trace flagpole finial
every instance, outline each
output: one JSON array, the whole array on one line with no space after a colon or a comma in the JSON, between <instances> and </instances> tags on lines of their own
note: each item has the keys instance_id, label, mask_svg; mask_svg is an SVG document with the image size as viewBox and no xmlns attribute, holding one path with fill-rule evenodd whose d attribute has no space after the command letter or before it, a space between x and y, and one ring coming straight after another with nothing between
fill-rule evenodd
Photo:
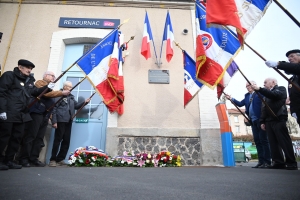
<instances>
[{"instance_id":1,"label":"flagpole finial","mask_svg":"<svg viewBox=\"0 0 300 200\"><path fill-rule=\"evenodd\" d=\"M128 43L132 40L134 40L135 36L131 36L129 40L126 42Z\"/></svg>"},{"instance_id":2,"label":"flagpole finial","mask_svg":"<svg viewBox=\"0 0 300 200\"><path fill-rule=\"evenodd\" d=\"M175 45L183 51L183 50L179 45L179 43L178 43L175 41L174 40Z\"/></svg>"},{"instance_id":3,"label":"flagpole finial","mask_svg":"<svg viewBox=\"0 0 300 200\"><path fill-rule=\"evenodd\" d=\"M116 28L119 29L120 29L121 26L126 23L131 19L129 18L125 20L124 19L123 23L122 23Z\"/></svg>"}]
</instances>

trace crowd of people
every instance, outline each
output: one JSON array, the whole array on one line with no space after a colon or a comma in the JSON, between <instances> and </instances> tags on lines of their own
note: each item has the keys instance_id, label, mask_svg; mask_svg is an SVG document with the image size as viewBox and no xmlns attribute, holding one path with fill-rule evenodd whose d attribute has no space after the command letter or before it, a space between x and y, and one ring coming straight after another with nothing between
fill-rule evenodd
<instances>
[{"instance_id":1,"label":"crowd of people","mask_svg":"<svg viewBox=\"0 0 300 200\"><path fill-rule=\"evenodd\" d=\"M71 132L72 122L75 110L89 103L90 98L78 103L71 93L72 83L68 81L64 82L62 90L57 91L53 90L55 83L55 76L53 72L49 71L45 72L42 79L35 82L35 78L31 75L31 71L36 67L33 63L27 60L22 59L18 61L18 66L12 71L8 71L2 74L0 78L0 170L15 169L20 169L23 167L44 167L46 164L39 160L39 155L43 146L45 146L43 141L48 123L50 118L52 125L55 129L55 136L52 153L49 166L63 165L69 148ZM60 146L60 152L57 151Z\"/></svg>"},{"instance_id":2,"label":"crowd of people","mask_svg":"<svg viewBox=\"0 0 300 200\"><path fill-rule=\"evenodd\" d=\"M75 110L89 103L90 99L86 99L79 103L70 92L72 88L72 82L66 81L63 85L63 89L58 91L53 91L55 77L54 73L50 71L45 72L42 80L36 81L30 73L35 66L31 61L21 59L13 71L8 71L2 74L0 78L0 170L15 169L34 166L39 167L43 167L46 165L38 159L41 149L44 145L43 138L44 138L49 119L51 120L52 126L55 130L55 136L49 166L54 167L60 165L65 165L64 160L67 154L70 144L72 122ZM243 100L239 101L226 94L226 98L231 99L238 107L245 106L246 114L248 115L252 129L254 141L256 145L258 154L258 164L252 168L284 169L295 170L299 169L293 151L292 142L287 129L286 122L288 118L287 104L289 104L291 113L297 120L300 125L300 89L296 86L300 86L300 50L291 50L286 53L289 62L265 61L268 67L283 70L288 74L292 74L288 88L289 96L288 98L285 86L278 86L276 78L267 78L264 82L264 87L260 87L253 81L246 83L247 92ZM18 158L18 163L14 162ZM19 156L16 156L20 151Z\"/></svg>"},{"instance_id":3,"label":"crowd of people","mask_svg":"<svg viewBox=\"0 0 300 200\"><path fill-rule=\"evenodd\" d=\"M238 107L245 106L246 113L250 120L254 141L257 148L258 158L258 164L252 168L282 169L293 170L298 170L298 168L293 149L291 138L290 138L286 123L288 118L287 104L290 104L290 111L292 116L297 119L298 124L300 124L300 99L300 50L297 49L286 52L286 56L290 62L278 61L266 61L265 64L269 67L284 70L286 74L292 74L288 86L289 98L285 86L278 86L276 78L267 78L264 82L264 87L260 87L253 81L246 83L247 93L242 101L238 101L229 95L225 95L227 99L231 99Z\"/></svg>"}]
</instances>

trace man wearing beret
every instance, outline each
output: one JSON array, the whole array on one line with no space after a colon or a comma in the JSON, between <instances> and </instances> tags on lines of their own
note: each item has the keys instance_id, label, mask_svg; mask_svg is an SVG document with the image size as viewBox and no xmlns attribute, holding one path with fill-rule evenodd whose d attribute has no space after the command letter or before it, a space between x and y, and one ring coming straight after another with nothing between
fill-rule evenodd
<instances>
[{"instance_id":1,"label":"man wearing beret","mask_svg":"<svg viewBox=\"0 0 300 200\"><path fill-rule=\"evenodd\" d=\"M294 75L289 79L293 82L293 83L299 86L300 86L300 50L298 49L294 49L296 50L291 50L286 53L286 57L288 58L289 62L279 61L266 61L266 65L271 68L277 68L285 71L285 73ZM295 87L291 84L289 84L288 88L290 103L290 107L291 115L295 118L297 119L298 124L300 124L300 91Z\"/></svg>"},{"instance_id":2,"label":"man wearing beret","mask_svg":"<svg viewBox=\"0 0 300 200\"><path fill-rule=\"evenodd\" d=\"M8 71L3 74L0 79L0 170L15 169L19 169L23 166L18 165L13 162L15 156L19 148L21 139L22 139L25 125L26 122L32 120L29 114L27 105L28 106L31 96L37 96L41 93L47 88L51 88L47 91L51 91L55 84L50 84L40 88L35 87L34 84L35 79L30 74L35 65L31 62L27 60L22 59L18 61L18 67L15 67L13 71ZM6 146L5 156L2 154Z\"/></svg>"}]
</instances>

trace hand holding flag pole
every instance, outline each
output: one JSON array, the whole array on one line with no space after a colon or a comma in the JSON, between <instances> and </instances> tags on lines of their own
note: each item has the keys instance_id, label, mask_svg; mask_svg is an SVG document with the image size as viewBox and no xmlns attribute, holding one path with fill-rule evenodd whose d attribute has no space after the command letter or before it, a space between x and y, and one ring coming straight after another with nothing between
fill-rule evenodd
<instances>
[{"instance_id":1,"label":"hand holding flag pole","mask_svg":"<svg viewBox=\"0 0 300 200\"><path fill-rule=\"evenodd\" d=\"M83 109L83 107L87 105L89 103L84 102L86 103L83 103L83 104L77 111L73 116L71 119L72 120L76 117L79 112ZM96 93L95 91L88 99L91 99Z\"/></svg>"},{"instance_id":2,"label":"hand holding flag pole","mask_svg":"<svg viewBox=\"0 0 300 200\"><path fill-rule=\"evenodd\" d=\"M244 114L246 113L243 113L237 105L230 99L226 98L229 100L230 100L230 101L238 110L245 118L246 120L250 122L250 119ZM223 91L222 93L226 96L228 96L228 94L227 94Z\"/></svg>"},{"instance_id":3,"label":"hand holding flag pole","mask_svg":"<svg viewBox=\"0 0 300 200\"><path fill-rule=\"evenodd\" d=\"M43 92L30 103L27 107L30 108L38 101L39 101L42 96L47 92L49 88L46 88ZM75 65L77 61L75 62L62 73L59 77L55 79L53 83L55 83L67 72Z\"/></svg>"},{"instance_id":4,"label":"hand holding flag pole","mask_svg":"<svg viewBox=\"0 0 300 200\"><path fill-rule=\"evenodd\" d=\"M272 114L272 115L278 119L278 117L276 115L269 106L258 91L254 90L254 91L263 103ZM252 85L248 78L246 77L240 69L238 66L238 69L239 71L249 84L250 85Z\"/></svg>"},{"instance_id":5,"label":"hand holding flag pole","mask_svg":"<svg viewBox=\"0 0 300 200\"><path fill-rule=\"evenodd\" d=\"M47 112L48 112L58 103L65 97L63 96L58 100L57 100L53 105L48 108L47 107ZM85 76L83 79L78 82L75 86L70 89L70 92L74 89L87 78Z\"/></svg>"},{"instance_id":6,"label":"hand holding flag pole","mask_svg":"<svg viewBox=\"0 0 300 200\"><path fill-rule=\"evenodd\" d=\"M293 81L288 78L280 71L276 68L272 68L278 73L291 84L300 91L300 87L293 82ZM248 47L263 60L266 61L266 59L255 50L245 42L245 45Z\"/></svg>"}]
</instances>

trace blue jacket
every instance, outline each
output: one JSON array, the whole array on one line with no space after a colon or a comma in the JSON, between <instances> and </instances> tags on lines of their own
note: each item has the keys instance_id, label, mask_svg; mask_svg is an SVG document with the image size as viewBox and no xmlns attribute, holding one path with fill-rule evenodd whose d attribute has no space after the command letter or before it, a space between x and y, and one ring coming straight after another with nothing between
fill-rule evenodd
<instances>
[{"instance_id":1,"label":"blue jacket","mask_svg":"<svg viewBox=\"0 0 300 200\"><path fill-rule=\"evenodd\" d=\"M261 107L262 103L260 99L256 93L253 93L254 97L252 101L252 105L254 112L255 116L259 119L261 115ZM249 99L250 93L246 93L244 99L241 101L237 101L237 100L233 98L232 100L236 105L240 107L245 106L245 112L249 117L249 106L250 102Z\"/></svg>"}]
</instances>

